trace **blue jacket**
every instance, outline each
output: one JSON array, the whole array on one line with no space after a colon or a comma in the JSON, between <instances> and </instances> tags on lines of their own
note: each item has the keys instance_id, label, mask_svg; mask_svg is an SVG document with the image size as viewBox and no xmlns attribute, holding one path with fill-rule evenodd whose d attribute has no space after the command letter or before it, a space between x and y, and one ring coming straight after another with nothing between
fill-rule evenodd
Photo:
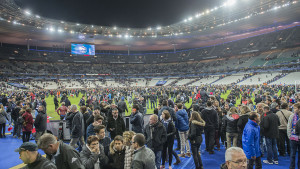
<instances>
[{"instance_id":1,"label":"blue jacket","mask_svg":"<svg viewBox=\"0 0 300 169\"><path fill-rule=\"evenodd\" d=\"M255 156L255 157L259 157L261 156L260 141L260 129L259 125L251 120L248 120L248 122L245 127L243 131L242 143L244 152L245 152L247 158L250 159Z\"/></svg>"},{"instance_id":2,"label":"blue jacket","mask_svg":"<svg viewBox=\"0 0 300 169\"><path fill-rule=\"evenodd\" d=\"M185 109L182 109L176 112L176 116L177 120L175 121L175 125L177 129L181 132L188 131L189 129L189 123L188 114Z\"/></svg>"}]
</instances>

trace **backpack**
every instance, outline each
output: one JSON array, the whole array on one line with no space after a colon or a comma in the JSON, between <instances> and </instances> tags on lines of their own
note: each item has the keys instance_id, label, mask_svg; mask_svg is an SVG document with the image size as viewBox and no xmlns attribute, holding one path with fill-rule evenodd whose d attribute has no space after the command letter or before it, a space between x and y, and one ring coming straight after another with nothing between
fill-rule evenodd
<instances>
[{"instance_id":1,"label":"backpack","mask_svg":"<svg viewBox=\"0 0 300 169\"><path fill-rule=\"evenodd\" d=\"M19 124L23 124L24 125L25 124L25 120L23 116L21 114L18 118L18 120L17 120Z\"/></svg>"}]
</instances>

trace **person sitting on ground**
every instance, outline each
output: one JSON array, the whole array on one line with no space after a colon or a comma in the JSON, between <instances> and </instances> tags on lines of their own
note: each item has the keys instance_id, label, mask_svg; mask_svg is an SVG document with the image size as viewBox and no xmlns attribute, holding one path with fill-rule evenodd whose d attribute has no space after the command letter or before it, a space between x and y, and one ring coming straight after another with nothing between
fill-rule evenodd
<instances>
[{"instance_id":1,"label":"person sitting on ground","mask_svg":"<svg viewBox=\"0 0 300 169\"><path fill-rule=\"evenodd\" d=\"M20 157L19 158L25 163L23 164L27 164L26 166L21 169L55 169L57 168L54 163L39 154L37 145L31 142L24 142L19 148L15 150L15 152L19 152Z\"/></svg>"}]
</instances>

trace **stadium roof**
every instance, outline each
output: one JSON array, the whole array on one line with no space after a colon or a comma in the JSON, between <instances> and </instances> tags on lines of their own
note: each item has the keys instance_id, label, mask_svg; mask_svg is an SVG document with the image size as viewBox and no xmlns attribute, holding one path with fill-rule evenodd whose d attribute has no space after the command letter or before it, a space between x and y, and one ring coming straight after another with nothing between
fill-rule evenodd
<instances>
[{"instance_id":1,"label":"stadium roof","mask_svg":"<svg viewBox=\"0 0 300 169\"><path fill-rule=\"evenodd\" d=\"M181 49L190 48L194 48L228 42L234 40L274 31L288 27L299 26L300 17L300 5L299 1L288 1L280 5L272 6L271 2L260 0L265 4L255 5L248 9L236 9L232 12L224 4L218 9L214 8L201 16L202 12L194 17L190 17L182 22L160 27L149 29L107 27L96 25L88 25L50 19L35 15L30 12L20 8L15 3L10 0L2 0L2 5L0 8L0 38L2 42L16 44L26 44L50 47L54 45L69 46L71 42L94 43L97 49L104 50L126 50L130 47L130 50L170 50L174 48ZM261 12L252 12L258 8ZM203 19L196 20L197 16ZM214 13L214 10L219 10L219 12ZM262 11L259 7L265 7Z\"/></svg>"}]
</instances>

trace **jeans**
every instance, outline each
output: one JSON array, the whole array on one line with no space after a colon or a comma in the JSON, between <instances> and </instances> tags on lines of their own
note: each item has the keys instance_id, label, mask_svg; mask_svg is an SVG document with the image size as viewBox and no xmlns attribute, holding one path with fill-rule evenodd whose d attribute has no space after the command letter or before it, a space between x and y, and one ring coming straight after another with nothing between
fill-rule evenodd
<instances>
[{"instance_id":1,"label":"jeans","mask_svg":"<svg viewBox=\"0 0 300 169\"><path fill-rule=\"evenodd\" d=\"M164 143L163 147L162 156L162 165L165 165L167 152L168 150L169 162L169 166L173 165L172 164L172 153L173 149L174 139L172 140L168 140Z\"/></svg>"},{"instance_id":2,"label":"jeans","mask_svg":"<svg viewBox=\"0 0 300 169\"><path fill-rule=\"evenodd\" d=\"M200 144L191 144L191 149L193 154L193 158L196 169L201 168L203 166L200 154L199 155L199 150Z\"/></svg>"},{"instance_id":3,"label":"jeans","mask_svg":"<svg viewBox=\"0 0 300 169\"><path fill-rule=\"evenodd\" d=\"M190 153L190 147L189 142L187 136L188 138L188 131L181 132L179 131L180 140L181 146L181 151L180 149L181 154L185 154L185 150L187 153Z\"/></svg>"},{"instance_id":4,"label":"jeans","mask_svg":"<svg viewBox=\"0 0 300 169\"><path fill-rule=\"evenodd\" d=\"M215 129L213 128L207 128L204 130L205 136L205 142L206 148L209 152L213 152L213 150L215 139Z\"/></svg>"},{"instance_id":5,"label":"jeans","mask_svg":"<svg viewBox=\"0 0 300 169\"><path fill-rule=\"evenodd\" d=\"M45 131L36 131L35 142L37 143L40 137L45 133L47 132Z\"/></svg>"},{"instance_id":6,"label":"jeans","mask_svg":"<svg viewBox=\"0 0 300 169\"><path fill-rule=\"evenodd\" d=\"M82 135L80 138L71 138L70 145L71 146L75 148L78 148L75 146L79 140L81 146L84 146L85 145L84 138Z\"/></svg>"},{"instance_id":7,"label":"jeans","mask_svg":"<svg viewBox=\"0 0 300 169\"><path fill-rule=\"evenodd\" d=\"M155 156L155 164L157 168L158 169L160 168L161 157L162 155L162 151L156 151L158 152L154 152Z\"/></svg>"},{"instance_id":8,"label":"jeans","mask_svg":"<svg viewBox=\"0 0 300 169\"><path fill-rule=\"evenodd\" d=\"M21 137L22 124L20 124L16 121L14 121L13 136L17 135L17 137Z\"/></svg>"},{"instance_id":9,"label":"jeans","mask_svg":"<svg viewBox=\"0 0 300 169\"><path fill-rule=\"evenodd\" d=\"M153 100L151 100L151 109L156 108L155 101Z\"/></svg>"},{"instance_id":10,"label":"jeans","mask_svg":"<svg viewBox=\"0 0 300 169\"><path fill-rule=\"evenodd\" d=\"M237 145L238 133L228 133L226 132L227 145L227 149L231 147L231 140L233 143L233 147L237 147ZM232 137L233 139L234 140L231 139Z\"/></svg>"},{"instance_id":11,"label":"jeans","mask_svg":"<svg viewBox=\"0 0 300 169\"><path fill-rule=\"evenodd\" d=\"M248 159L248 165L247 169L253 169L254 162L255 164L255 169L262 169L261 157L256 157L256 159L255 160L251 159Z\"/></svg>"},{"instance_id":12,"label":"jeans","mask_svg":"<svg viewBox=\"0 0 300 169\"><path fill-rule=\"evenodd\" d=\"M285 155L286 153L287 152L288 152L289 155L290 153L290 141L287 135L287 130L285 129L280 129L279 131L278 146L278 150L280 155ZM288 146L285 146L285 142L286 144ZM287 149L287 151L285 150Z\"/></svg>"},{"instance_id":13,"label":"jeans","mask_svg":"<svg viewBox=\"0 0 300 169\"><path fill-rule=\"evenodd\" d=\"M29 142L30 137L31 133L31 131L23 131L23 133L22 137L23 143L25 142Z\"/></svg>"},{"instance_id":14,"label":"jeans","mask_svg":"<svg viewBox=\"0 0 300 169\"><path fill-rule=\"evenodd\" d=\"M261 153L264 154L267 152L266 145L265 137L263 136L261 136L260 143Z\"/></svg>"},{"instance_id":15,"label":"jeans","mask_svg":"<svg viewBox=\"0 0 300 169\"><path fill-rule=\"evenodd\" d=\"M7 123L2 123L4 124L0 124L0 134L1 138L3 136L5 136L6 124Z\"/></svg>"},{"instance_id":16,"label":"jeans","mask_svg":"<svg viewBox=\"0 0 300 169\"><path fill-rule=\"evenodd\" d=\"M274 161L278 161L278 153L276 145L277 145L276 143L276 139L274 138L267 138L266 136L265 140L266 138L267 152L267 159L270 163L271 162L274 160Z\"/></svg>"},{"instance_id":17,"label":"jeans","mask_svg":"<svg viewBox=\"0 0 300 169\"><path fill-rule=\"evenodd\" d=\"M220 130L219 130L215 132L215 144L218 149L220 149Z\"/></svg>"},{"instance_id":18,"label":"jeans","mask_svg":"<svg viewBox=\"0 0 300 169\"><path fill-rule=\"evenodd\" d=\"M295 141L291 140L290 143L291 147L290 151L291 149L290 156L290 165L289 169L295 169L296 159L296 153L298 150L298 169L300 169L300 154L299 156L300 148L300 141Z\"/></svg>"}]
</instances>

